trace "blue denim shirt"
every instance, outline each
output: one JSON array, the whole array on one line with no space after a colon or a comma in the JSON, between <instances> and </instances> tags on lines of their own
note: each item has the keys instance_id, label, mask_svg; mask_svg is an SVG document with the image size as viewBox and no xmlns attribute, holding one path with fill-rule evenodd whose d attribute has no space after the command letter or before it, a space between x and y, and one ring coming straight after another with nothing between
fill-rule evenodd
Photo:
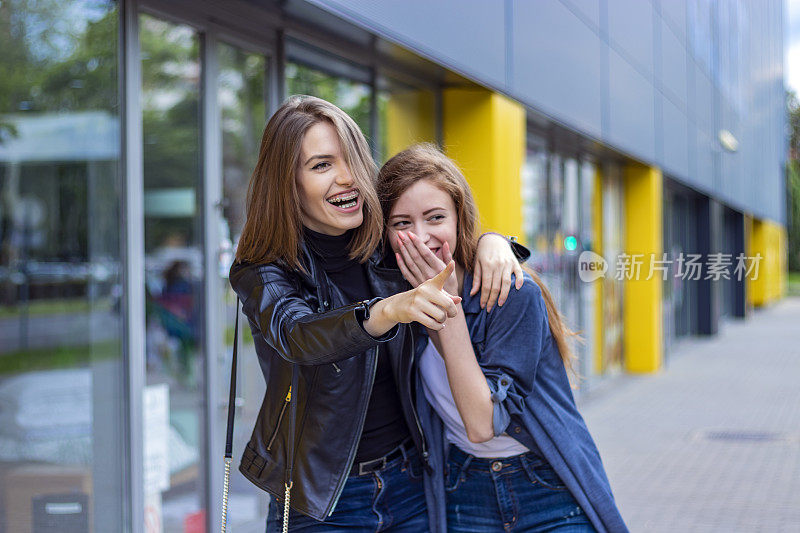
<instances>
[{"instance_id":1,"label":"blue denim shirt","mask_svg":"<svg viewBox=\"0 0 800 533\"><path fill-rule=\"evenodd\" d=\"M492 392L494 433L499 435L505 432L548 461L574 496L598 532L628 532L617 507L598 450L575 404L565 367L549 328L546 306L539 287L527 273L521 290L512 289L507 300L502 307L495 306L490 313L480 308L480 294L469 296L472 278L468 272L464 275L462 304L475 353ZM436 434L437 443L429 443L437 464L444 464L447 444L443 438L442 423L426 402L418 402L426 432L430 440ZM424 347L424 341L417 345L417 355ZM444 488L436 496L444 499Z\"/></svg>"}]
</instances>

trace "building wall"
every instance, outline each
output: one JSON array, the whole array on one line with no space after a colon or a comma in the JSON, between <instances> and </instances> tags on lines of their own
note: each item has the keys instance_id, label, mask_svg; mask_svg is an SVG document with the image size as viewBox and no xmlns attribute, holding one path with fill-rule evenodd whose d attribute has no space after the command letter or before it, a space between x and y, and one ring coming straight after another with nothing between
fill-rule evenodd
<instances>
[{"instance_id":1,"label":"building wall","mask_svg":"<svg viewBox=\"0 0 800 533\"><path fill-rule=\"evenodd\" d=\"M502 92L567 126L599 140L643 162L656 165L673 178L744 211L783 224L785 219L784 192L781 185L785 150L783 102L783 5L781 0L741 0L734 2L712 2L701 0L555 0L488 2L477 0L378 2L367 0L307 0L313 4L345 18L492 89ZM725 152L717 139L720 129L729 130L740 143L736 153Z\"/></svg>"}]
</instances>

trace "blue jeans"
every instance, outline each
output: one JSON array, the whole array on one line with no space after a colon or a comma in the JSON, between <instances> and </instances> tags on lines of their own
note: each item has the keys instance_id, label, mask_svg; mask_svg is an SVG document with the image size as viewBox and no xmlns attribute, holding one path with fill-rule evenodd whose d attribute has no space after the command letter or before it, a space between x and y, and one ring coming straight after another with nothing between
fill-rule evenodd
<instances>
[{"instance_id":1,"label":"blue jeans","mask_svg":"<svg viewBox=\"0 0 800 533\"><path fill-rule=\"evenodd\" d=\"M362 475L350 475L345 483L343 491L333 513L323 521L317 521L291 509L289 516L289 531L316 532L343 531L417 533L430 531L423 482L423 468L415 448L411 447L404 457L397 458L387 463L383 469ZM266 532L282 532L283 505L278 505L271 497Z\"/></svg>"},{"instance_id":2,"label":"blue jeans","mask_svg":"<svg viewBox=\"0 0 800 533\"><path fill-rule=\"evenodd\" d=\"M447 512L448 532L556 531L560 533L583 533L596 531L574 498L548 463L531 453L496 460L477 458L451 444L446 474Z\"/></svg>"}]
</instances>

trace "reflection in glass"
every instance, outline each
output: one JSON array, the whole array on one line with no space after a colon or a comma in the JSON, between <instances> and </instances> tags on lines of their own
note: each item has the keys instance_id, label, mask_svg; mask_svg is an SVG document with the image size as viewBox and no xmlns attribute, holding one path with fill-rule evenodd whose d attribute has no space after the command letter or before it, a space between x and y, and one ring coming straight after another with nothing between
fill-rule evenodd
<instances>
[{"instance_id":1,"label":"reflection in glass","mask_svg":"<svg viewBox=\"0 0 800 533\"><path fill-rule=\"evenodd\" d=\"M223 161L223 187L224 199L220 214L219 273L218 278L225 298L218 304L224 330L224 356L218 365L219 389L217 396L220 409L216 412L218 432L210 436L217 440L214 450L224 450L224 430L227 420L227 408L236 298L227 278L233 258L233 253L244 223L247 186L257 160L260 140L266 118L266 82L267 62L264 56L248 52L221 42L218 47L218 101L222 117L221 130ZM236 465L250 437L265 392L265 384L254 348L249 327L240 327L237 388L237 396L244 400L235 413L233 461ZM237 511L229 513L228 521L231 531L263 531L266 518L267 494L239 475L233 473L231 483L229 506Z\"/></svg>"},{"instance_id":2,"label":"reflection in glass","mask_svg":"<svg viewBox=\"0 0 800 533\"><path fill-rule=\"evenodd\" d=\"M610 274L603 277L603 314L604 318L601 372L620 371L623 361L623 298L624 282L612 273L616 272L617 258L625 251L624 234L624 191L621 171L618 165L608 163L604 170L602 189L603 220L602 227L603 256L608 264Z\"/></svg>"},{"instance_id":3,"label":"reflection in glass","mask_svg":"<svg viewBox=\"0 0 800 533\"><path fill-rule=\"evenodd\" d=\"M412 144L422 142L436 142L436 127L435 96L432 90L410 86L392 79L381 79L380 88L377 95L378 121L378 161L383 162Z\"/></svg>"},{"instance_id":4,"label":"reflection in glass","mask_svg":"<svg viewBox=\"0 0 800 533\"><path fill-rule=\"evenodd\" d=\"M592 163L550 152L539 143L531 142L531 136L521 176L521 191L523 203L523 225L527 244L532 253L529 263L540 275L552 294L555 301L570 328L580 332L584 342L575 345L574 350L579 359L577 367L584 376L590 375L589 359L593 351L594 336L593 325L594 294L589 285L581 282L578 271L578 259L584 248L592 244L592 199L594 192L594 167Z\"/></svg>"},{"instance_id":5,"label":"reflection in glass","mask_svg":"<svg viewBox=\"0 0 800 533\"><path fill-rule=\"evenodd\" d=\"M123 392L120 243L120 202L118 86L118 12L114 1L54 1L25 2L17 0L0 2L0 249L0 531L32 532L34 523L49 519L58 531L124 530L125 475L122 469L127 452L123 441ZM72 512L54 516L48 511L57 502Z\"/></svg>"},{"instance_id":6,"label":"reflection in glass","mask_svg":"<svg viewBox=\"0 0 800 533\"><path fill-rule=\"evenodd\" d=\"M531 262L538 270L542 270L544 257L548 249L547 224L547 155L545 150L528 150L523 167L521 183L522 187L523 215L523 221L526 243L532 253Z\"/></svg>"},{"instance_id":7,"label":"reflection in glass","mask_svg":"<svg viewBox=\"0 0 800 533\"><path fill-rule=\"evenodd\" d=\"M359 126L366 137L370 139L370 102L371 90L370 85L341 77L335 76L299 63L287 63L285 70L285 75L288 95L301 94L316 96L335 104L352 117Z\"/></svg>"},{"instance_id":8,"label":"reflection in glass","mask_svg":"<svg viewBox=\"0 0 800 533\"><path fill-rule=\"evenodd\" d=\"M144 393L145 514L159 517L166 532L182 532L192 524L204 522L203 496L204 488L200 466L204 451L202 415L203 368L200 329L202 322L202 284L201 221L198 190L201 182L200 121L200 72L198 35L189 27L170 23L145 15L140 15L143 133L146 330L146 365L147 387Z\"/></svg>"}]
</instances>

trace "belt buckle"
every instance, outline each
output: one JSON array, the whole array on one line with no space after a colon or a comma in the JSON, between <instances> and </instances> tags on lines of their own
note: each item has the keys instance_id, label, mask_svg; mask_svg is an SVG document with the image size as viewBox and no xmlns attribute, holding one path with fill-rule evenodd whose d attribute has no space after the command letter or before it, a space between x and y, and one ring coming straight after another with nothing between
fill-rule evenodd
<instances>
[{"instance_id":1,"label":"belt buckle","mask_svg":"<svg viewBox=\"0 0 800 533\"><path fill-rule=\"evenodd\" d=\"M378 459L361 463L359 463L358 474L359 475L370 473L385 467L387 463L386 456L385 456Z\"/></svg>"}]
</instances>

